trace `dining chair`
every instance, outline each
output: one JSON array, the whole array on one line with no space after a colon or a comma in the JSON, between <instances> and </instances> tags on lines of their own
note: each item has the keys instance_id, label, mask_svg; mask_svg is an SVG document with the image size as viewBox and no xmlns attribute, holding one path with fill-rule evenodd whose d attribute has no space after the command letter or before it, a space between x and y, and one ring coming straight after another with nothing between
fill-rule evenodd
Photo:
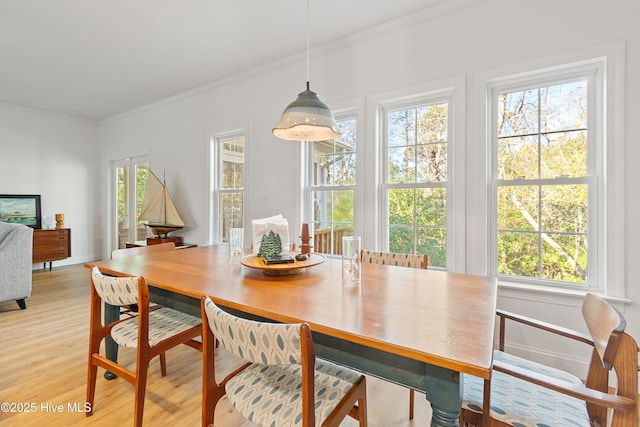
<instances>
[{"instance_id":1,"label":"dining chair","mask_svg":"<svg viewBox=\"0 0 640 427\"><path fill-rule=\"evenodd\" d=\"M389 265L408 267L422 269L427 269L428 263L428 255L424 254L409 254L381 252L371 250L361 249L360 258L362 263ZM414 418L414 409L415 393L413 389L410 389L409 402L409 418L410 420Z\"/></svg>"},{"instance_id":2,"label":"dining chair","mask_svg":"<svg viewBox=\"0 0 640 427\"><path fill-rule=\"evenodd\" d=\"M202 334L202 319L172 309L158 306L150 308L150 296L147 281L142 277L115 277L103 275L97 267L93 267L90 274L91 282L91 297L89 343L87 391L86 401L89 406L88 416L93 414L97 372L99 366L119 376L134 386L135 391L134 414L134 426L142 426L148 367L151 359L180 344L185 344L202 351L202 343L193 340ZM100 354L101 343L109 335L120 347L137 348L135 372ZM138 305L138 316L121 319L102 326L102 309L105 302L115 306Z\"/></svg>"},{"instance_id":3,"label":"dining chair","mask_svg":"<svg viewBox=\"0 0 640 427\"><path fill-rule=\"evenodd\" d=\"M316 357L310 328L307 323L293 324L269 323L240 318L220 308L206 295L202 300L202 317L208 327L203 328L203 372L215 372L214 340L218 340L220 347L245 360L245 364L225 377L220 383L215 382L205 384L209 401L203 405L204 410L209 407L215 413L215 405L226 394L235 410L249 421L262 426L338 426L347 415L357 419L361 427L367 426L366 383L364 375Z\"/></svg>"},{"instance_id":4,"label":"dining chair","mask_svg":"<svg viewBox=\"0 0 640 427\"><path fill-rule=\"evenodd\" d=\"M175 250L175 242L168 242L166 243L143 246L138 246L127 248L116 249L112 251L112 259L116 259L134 256ZM120 315L126 315L131 317L136 316L138 311L137 304L132 304L127 306L122 307L120 311ZM159 357L161 368L161 375L166 377L166 358L163 352ZM151 302L150 307L156 306Z\"/></svg>"},{"instance_id":5,"label":"dining chair","mask_svg":"<svg viewBox=\"0 0 640 427\"><path fill-rule=\"evenodd\" d=\"M637 425L638 375L638 347L635 340L624 332L626 324L624 317L613 307L595 294L587 293L581 311L590 335L583 334L540 321L498 310L499 326L499 349L494 352L492 379L485 381L470 375L463 375L464 395L459 422L461 426L481 426L489 421L492 426L525 426L558 425L630 427ZM592 347L591 360L585 382L567 372L518 357L504 352L506 320L519 323L586 344ZM609 374L612 369L616 376L617 388L609 392Z\"/></svg>"}]
</instances>

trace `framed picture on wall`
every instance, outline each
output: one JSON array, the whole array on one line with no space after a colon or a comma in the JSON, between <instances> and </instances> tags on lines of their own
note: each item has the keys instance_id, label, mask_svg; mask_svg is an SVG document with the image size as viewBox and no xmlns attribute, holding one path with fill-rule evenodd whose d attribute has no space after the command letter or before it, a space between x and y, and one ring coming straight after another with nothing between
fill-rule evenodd
<instances>
[{"instance_id":1,"label":"framed picture on wall","mask_svg":"<svg viewBox=\"0 0 640 427\"><path fill-rule=\"evenodd\" d=\"M14 195L0 194L0 221L8 223L19 223L37 229L41 229L41 210L40 195Z\"/></svg>"}]
</instances>

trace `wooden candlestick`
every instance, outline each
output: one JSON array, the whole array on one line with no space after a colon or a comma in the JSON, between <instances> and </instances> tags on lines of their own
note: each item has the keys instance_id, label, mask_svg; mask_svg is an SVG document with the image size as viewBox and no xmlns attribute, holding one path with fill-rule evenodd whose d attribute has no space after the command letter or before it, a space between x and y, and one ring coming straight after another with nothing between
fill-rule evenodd
<instances>
[{"instance_id":1,"label":"wooden candlestick","mask_svg":"<svg viewBox=\"0 0 640 427\"><path fill-rule=\"evenodd\" d=\"M302 226L302 230L300 238L301 238L301 253L304 254L310 254L310 250L311 248L310 244L309 244L312 237L310 236L309 231L309 227L307 223L303 223Z\"/></svg>"}]
</instances>

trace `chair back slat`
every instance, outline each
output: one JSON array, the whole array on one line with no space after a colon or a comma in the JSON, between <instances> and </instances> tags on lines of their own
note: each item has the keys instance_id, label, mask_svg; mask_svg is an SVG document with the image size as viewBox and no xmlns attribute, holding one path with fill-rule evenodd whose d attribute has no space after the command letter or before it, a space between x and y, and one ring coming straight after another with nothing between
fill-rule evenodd
<instances>
[{"instance_id":1,"label":"chair back slat","mask_svg":"<svg viewBox=\"0 0 640 427\"><path fill-rule=\"evenodd\" d=\"M610 370L617 351L621 335L624 331L626 327L626 322L624 318L617 310L602 299L594 294L588 293L585 297L582 308L582 313L590 333L593 339L595 348L605 368Z\"/></svg>"},{"instance_id":2,"label":"chair back slat","mask_svg":"<svg viewBox=\"0 0 640 427\"><path fill-rule=\"evenodd\" d=\"M621 333L618 345L618 350L612 364L616 373L617 383L616 394L630 399L635 403L635 407L627 411L613 411L611 422L612 427L638 427L638 372L639 368L638 363L638 345L634 338L626 333Z\"/></svg>"},{"instance_id":3,"label":"chair back slat","mask_svg":"<svg viewBox=\"0 0 640 427\"><path fill-rule=\"evenodd\" d=\"M267 365L301 364L302 360L300 334L302 324L280 324L252 321L234 316L222 310L209 298L205 296L205 311L208 323L214 336L225 349L246 361L258 364Z\"/></svg>"},{"instance_id":4,"label":"chair back slat","mask_svg":"<svg viewBox=\"0 0 640 427\"><path fill-rule=\"evenodd\" d=\"M103 301L115 306L124 306L138 303L139 296L138 293L138 277L118 277L106 276L101 273L97 267L93 267L91 273L93 285L95 290Z\"/></svg>"},{"instance_id":5,"label":"chair back slat","mask_svg":"<svg viewBox=\"0 0 640 427\"><path fill-rule=\"evenodd\" d=\"M428 264L428 256L424 254L408 254L385 252L380 252L363 249L361 251L361 262L372 264L391 265L415 268L426 269Z\"/></svg>"}]
</instances>

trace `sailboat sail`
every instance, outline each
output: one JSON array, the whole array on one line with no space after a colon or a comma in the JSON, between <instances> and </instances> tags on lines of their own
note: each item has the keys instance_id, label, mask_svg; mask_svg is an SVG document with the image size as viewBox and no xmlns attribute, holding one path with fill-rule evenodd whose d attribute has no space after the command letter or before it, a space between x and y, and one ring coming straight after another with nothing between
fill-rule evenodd
<instances>
[{"instance_id":1,"label":"sailboat sail","mask_svg":"<svg viewBox=\"0 0 640 427\"><path fill-rule=\"evenodd\" d=\"M180 217L175 207L165 183L160 181L153 172L149 170L145 195L140 215L138 220L145 220L148 222L147 226L151 227L155 235L166 235L168 232L180 229L185 225Z\"/></svg>"}]
</instances>

